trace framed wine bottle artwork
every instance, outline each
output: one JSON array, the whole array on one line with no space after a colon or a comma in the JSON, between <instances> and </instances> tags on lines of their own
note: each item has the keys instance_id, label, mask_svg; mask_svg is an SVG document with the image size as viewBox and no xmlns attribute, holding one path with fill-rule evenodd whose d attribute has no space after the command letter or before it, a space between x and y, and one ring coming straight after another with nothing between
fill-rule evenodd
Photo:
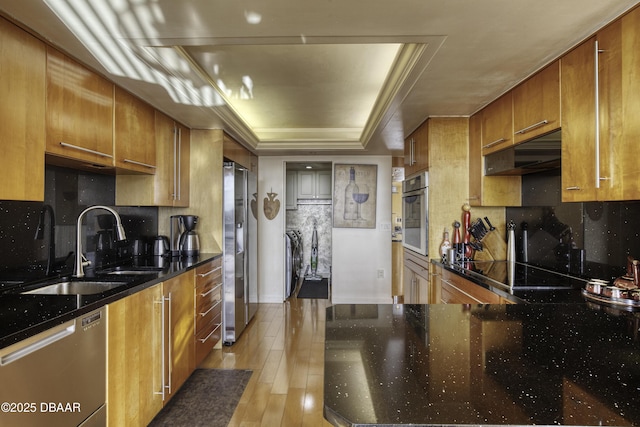
<instances>
[{"instance_id":1,"label":"framed wine bottle artwork","mask_svg":"<svg viewBox=\"0 0 640 427\"><path fill-rule=\"evenodd\" d=\"M376 223L377 165L347 164L334 164L333 207L333 227L340 228L376 228Z\"/></svg>"}]
</instances>

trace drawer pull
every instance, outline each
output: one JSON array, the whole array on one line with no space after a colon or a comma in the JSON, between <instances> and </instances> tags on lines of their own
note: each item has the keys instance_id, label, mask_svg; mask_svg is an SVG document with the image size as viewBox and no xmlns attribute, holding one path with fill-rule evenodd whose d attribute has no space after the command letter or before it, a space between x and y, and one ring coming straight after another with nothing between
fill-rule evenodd
<instances>
[{"instance_id":1,"label":"drawer pull","mask_svg":"<svg viewBox=\"0 0 640 427\"><path fill-rule=\"evenodd\" d=\"M204 344L220 327L220 324L217 324L216 326L208 336L207 334L207 337L200 339L199 340L200 342Z\"/></svg>"},{"instance_id":2,"label":"drawer pull","mask_svg":"<svg viewBox=\"0 0 640 427\"><path fill-rule=\"evenodd\" d=\"M206 273L201 273L197 275L200 277L206 277L214 273L215 272L219 271L222 267L223 266L219 266L211 270Z\"/></svg>"},{"instance_id":3,"label":"drawer pull","mask_svg":"<svg viewBox=\"0 0 640 427\"><path fill-rule=\"evenodd\" d=\"M212 305L210 309L205 312L201 312L200 314L203 318L204 317L207 315L218 306L221 302L219 299L215 304Z\"/></svg>"},{"instance_id":4,"label":"drawer pull","mask_svg":"<svg viewBox=\"0 0 640 427\"><path fill-rule=\"evenodd\" d=\"M123 158L123 162L145 167L147 168L156 169L156 166L154 165L148 164L141 162L125 158L124 160Z\"/></svg>"},{"instance_id":5,"label":"drawer pull","mask_svg":"<svg viewBox=\"0 0 640 427\"><path fill-rule=\"evenodd\" d=\"M497 140L483 146L483 148L489 148L493 146L506 141L506 139L505 138L501 138Z\"/></svg>"},{"instance_id":6,"label":"drawer pull","mask_svg":"<svg viewBox=\"0 0 640 427\"><path fill-rule=\"evenodd\" d=\"M70 144L64 142L60 142L60 145L64 147L74 149L80 151L89 153L97 155L102 157L113 158L113 156L109 154L93 150L78 146Z\"/></svg>"},{"instance_id":7,"label":"drawer pull","mask_svg":"<svg viewBox=\"0 0 640 427\"><path fill-rule=\"evenodd\" d=\"M217 304L216 304L212 306L205 312L201 312L200 314L203 318L204 317L208 314L213 310L216 308Z\"/></svg>"},{"instance_id":8,"label":"drawer pull","mask_svg":"<svg viewBox=\"0 0 640 427\"><path fill-rule=\"evenodd\" d=\"M547 124L550 123L546 119L539 122L519 130L514 133L517 134L523 134L531 130Z\"/></svg>"},{"instance_id":9,"label":"drawer pull","mask_svg":"<svg viewBox=\"0 0 640 427\"><path fill-rule=\"evenodd\" d=\"M566 187L565 190L570 191L575 191L580 190L580 187L578 186L569 186L571 187Z\"/></svg>"},{"instance_id":10,"label":"drawer pull","mask_svg":"<svg viewBox=\"0 0 640 427\"><path fill-rule=\"evenodd\" d=\"M201 297L205 297L207 296L218 289L221 285L221 284L222 283L218 284L208 291L200 294Z\"/></svg>"}]
</instances>

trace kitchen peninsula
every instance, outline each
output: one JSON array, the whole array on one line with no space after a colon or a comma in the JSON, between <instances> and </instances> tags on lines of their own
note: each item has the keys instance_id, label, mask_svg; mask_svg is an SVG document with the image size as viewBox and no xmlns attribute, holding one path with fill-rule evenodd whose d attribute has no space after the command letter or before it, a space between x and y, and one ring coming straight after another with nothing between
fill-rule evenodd
<instances>
[{"instance_id":1,"label":"kitchen peninsula","mask_svg":"<svg viewBox=\"0 0 640 427\"><path fill-rule=\"evenodd\" d=\"M640 421L640 351L639 332L640 318L637 313L580 303L573 304L431 305L337 305L327 308L326 319L324 411L326 418L335 426L396 425L619 425L637 425Z\"/></svg>"}]
</instances>

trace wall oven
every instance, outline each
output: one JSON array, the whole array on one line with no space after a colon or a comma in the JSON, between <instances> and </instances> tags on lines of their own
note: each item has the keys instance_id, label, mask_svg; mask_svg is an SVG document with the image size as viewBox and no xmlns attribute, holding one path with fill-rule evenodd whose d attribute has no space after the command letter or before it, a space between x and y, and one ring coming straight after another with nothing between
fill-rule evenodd
<instances>
[{"instance_id":1,"label":"wall oven","mask_svg":"<svg viewBox=\"0 0 640 427\"><path fill-rule=\"evenodd\" d=\"M403 229L403 246L424 256L428 256L428 172L423 172L418 175L403 181L402 208L404 228Z\"/></svg>"}]
</instances>

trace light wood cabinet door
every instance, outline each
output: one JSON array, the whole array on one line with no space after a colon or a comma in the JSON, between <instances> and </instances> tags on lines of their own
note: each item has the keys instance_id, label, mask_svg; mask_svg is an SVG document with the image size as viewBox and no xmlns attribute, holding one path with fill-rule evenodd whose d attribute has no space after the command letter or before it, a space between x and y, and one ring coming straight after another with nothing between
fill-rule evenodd
<instances>
[{"instance_id":1,"label":"light wood cabinet door","mask_svg":"<svg viewBox=\"0 0 640 427\"><path fill-rule=\"evenodd\" d=\"M190 129L180 125L168 116L156 111L156 122L157 153L158 167L156 171L156 182L154 186L155 196L155 205L162 206L189 207L189 180L190 162Z\"/></svg>"},{"instance_id":2,"label":"light wood cabinet door","mask_svg":"<svg viewBox=\"0 0 640 427\"><path fill-rule=\"evenodd\" d=\"M150 174L154 174L156 167L155 113L154 108L121 88L116 86L114 100L115 104L114 127L114 138L115 166L120 170Z\"/></svg>"},{"instance_id":3,"label":"light wood cabinet door","mask_svg":"<svg viewBox=\"0 0 640 427\"><path fill-rule=\"evenodd\" d=\"M558 129L561 125L560 120L560 69L559 60L554 62L525 81L512 90L513 100L513 113L514 143L517 144Z\"/></svg>"},{"instance_id":4,"label":"light wood cabinet door","mask_svg":"<svg viewBox=\"0 0 640 427\"><path fill-rule=\"evenodd\" d=\"M510 91L494 101L482 110L482 154L485 155L498 151L513 145L513 111L512 92Z\"/></svg>"},{"instance_id":5,"label":"light wood cabinet door","mask_svg":"<svg viewBox=\"0 0 640 427\"><path fill-rule=\"evenodd\" d=\"M640 123L637 119L640 115L640 79L636 78L640 67L640 54L637 49L637 44L640 39L640 9L636 9L599 31L595 36L561 58L562 124L562 201L581 201L637 200L640 196L640 167L634 155L640 135ZM595 64L596 59L598 63L597 74Z\"/></svg>"},{"instance_id":6,"label":"light wood cabinet door","mask_svg":"<svg viewBox=\"0 0 640 427\"><path fill-rule=\"evenodd\" d=\"M620 19L597 33L599 51L599 66L600 156L598 177L600 184L598 201L621 200L640 200L640 165L636 158L640 133L640 52L638 48L640 41L640 9L636 8Z\"/></svg>"},{"instance_id":7,"label":"light wood cabinet door","mask_svg":"<svg viewBox=\"0 0 640 427\"><path fill-rule=\"evenodd\" d=\"M107 305L108 321L107 344L107 424L111 426L146 426L163 407L162 390L162 317L161 312L162 286L159 284Z\"/></svg>"},{"instance_id":8,"label":"light wood cabinet door","mask_svg":"<svg viewBox=\"0 0 640 427\"><path fill-rule=\"evenodd\" d=\"M167 322L165 329L165 377L168 381L165 404L178 390L195 369L194 342L195 329L194 324L194 274L193 270L163 282L163 293L165 300L165 318Z\"/></svg>"},{"instance_id":9,"label":"light wood cabinet door","mask_svg":"<svg viewBox=\"0 0 640 427\"><path fill-rule=\"evenodd\" d=\"M27 200L40 201L44 200L44 163L45 131L44 122L46 57L44 44L8 21L0 18L0 73L3 81L11 84L0 84L0 115L2 122L0 133L4 153L0 158L0 167L3 172L3 178L0 182L0 200Z\"/></svg>"},{"instance_id":10,"label":"light wood cabinet door","mask_svg":"<svg viewBox=\"0 0 640 427\"><path fill-rule=\"evenodd\" d=\"M517 176L485 176L484 165L484 158L482 154L482 111L474 115L469 120L469 204L472 206L521 206L521 177Z\"/></svg>"},{"instance_id":11,"label":"light wood cabinet door","mask_svg":"<svg viewBox=\"0 0 640 427\"><path fill-rule=\"evenodd\" d=\"M190 130L183 126L179 126L172 118L155 110L154 128L156 151L156 167L154 175L128 175L120 174L116 176L116 205L185 207L189 206L190 183Z\"/></svg>"},{"instance_id":12,"label":"light wood cabinet door","mask_svg":"<svg viewBox=\"0 0 640 427\"><path fill-rule=\"evenodd\" d=\"M428 121L424 121L405 141L404 154L405 172L405 176L409 176L428 169L429 165L428 142Z\"/></svg>"},{"instance_id":13,"label":"light wood cabinet door","mask_svg":"<svg viewBox=\"0 0 640 427\"><path fill-rule=\"evenodd\" d=\"M113 100L114 84L74 61L50 46L47 46L46 135L46 150L48 154L89 163L93 165L113 166Z\"/></svg>"},{"instance_id":14,"label":"light wood cabinet door","mask_svg":"<svg viewBox=\"0 0 640 427\"><path fill-rule=\"evenodd\" d=\"M566 202L596 200L595 175L596 141L595 80L595 51L596 41L595 36L576 48L561 58L562 152L561 156L562 174L562 200Z\"/></svg>"}]
</instances>

